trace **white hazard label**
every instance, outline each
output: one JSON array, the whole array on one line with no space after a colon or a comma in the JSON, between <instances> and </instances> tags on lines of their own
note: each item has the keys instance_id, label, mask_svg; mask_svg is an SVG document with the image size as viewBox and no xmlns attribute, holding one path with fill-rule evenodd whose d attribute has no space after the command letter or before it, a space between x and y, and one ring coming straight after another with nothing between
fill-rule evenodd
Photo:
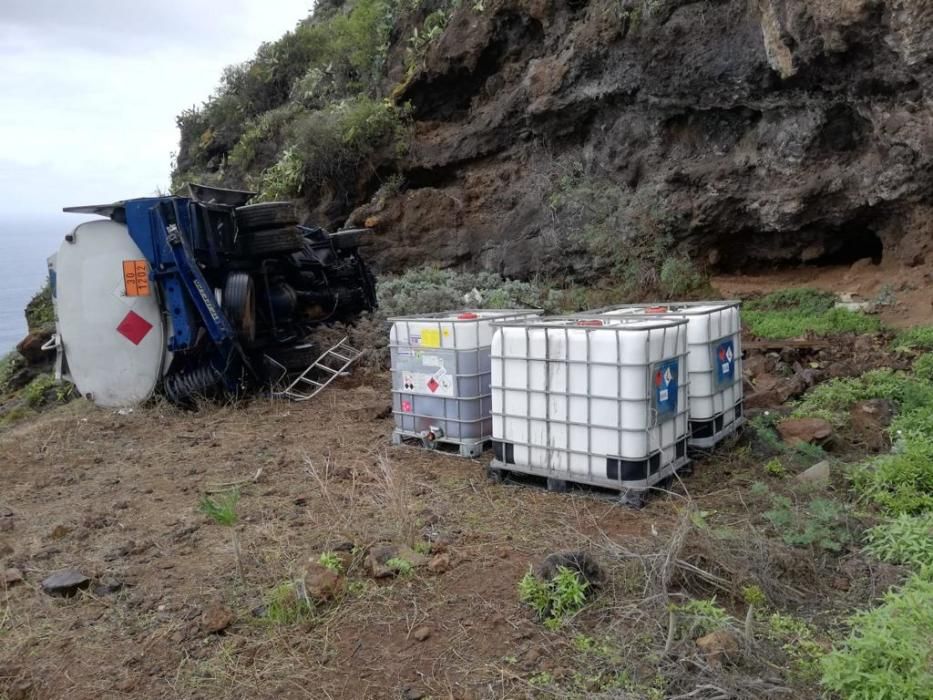
<instances>
[{"instance_id":1,"label":"white hazard label","mask_svg":"<svg viewBox=\"0 0 933 700\"><path fill-rule=\"evenodd\" d=\"M732 346L730 345L727 350L726 353L726 357L729 363L733 362L734 356Z\"/></svg>"},{"instance_id":2,"label":"white hazard label","mask_svg":"<svg viewBox=\"0 0 933 700\"><path fill-rule=\"evenodd\" d=\"M664 377L665 385L670 385L671 381L672 381L673 377L670 367L665 370ZM660 400L666 400L666 391L664 392L665 396Z\"/></svg>"}]
</instances>

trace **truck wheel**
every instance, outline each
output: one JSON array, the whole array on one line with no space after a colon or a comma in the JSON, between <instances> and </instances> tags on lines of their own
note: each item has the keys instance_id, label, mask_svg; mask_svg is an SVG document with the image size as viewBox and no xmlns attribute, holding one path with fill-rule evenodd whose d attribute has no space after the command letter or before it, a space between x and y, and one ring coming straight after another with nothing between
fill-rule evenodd
<instances>
[{"instance_id":1,"label":"truck wheel","mask_svg":"<svg viewBox=\"0 0 933 700\"><path fill-rule=\"evenodd\" d=\"M222 299L222 307L225 314L240 338L251 343L255 339L256 331L256 312L255 287L252 277L246 272L230 272L226 278Z\"/></svg>"},{"instance_id":2,"label":"truck wheel","mask_svg":"<svg viewBox=\"0 0 933 700\"><path fill-rule=\"evenodd\" d=\"M238 207L235 211L236 222L240 231L246 232L274 228L280 228L294 225L298 223L298 217L294 205L290 202L268 202Z\"/></svg>"},{"instance_id":3,"label":"truck wheel","mask_svg":"<svg viewBox=\"0 0 933 700\"><path fill-rule=\"evenodd\" d=\"M250 251L254 254L261 255L285 253L293 253L302 249L304 245L304 240L300 232L294 228L281 228L269 230L258 230L251 233Z\"/></svg>"},{"instance_id":4,"label":"truck wheel","mask_svg":"<svg viewBox=\"0 0 933 700\"><path fill-rule=\"evenodd\" d=\"M320 354L318 348L314 344L308 343L304 343L296 346L278 347L268 349L265 354L283 366L288 372L302 372L315 362Z\"/></svg>"}]
</instances>

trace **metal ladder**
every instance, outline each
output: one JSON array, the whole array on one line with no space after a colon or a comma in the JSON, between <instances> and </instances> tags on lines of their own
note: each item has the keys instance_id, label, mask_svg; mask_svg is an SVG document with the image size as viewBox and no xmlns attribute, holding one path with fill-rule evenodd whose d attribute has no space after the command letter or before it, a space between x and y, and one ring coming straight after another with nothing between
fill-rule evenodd
<instances>
[{"instance_id":1,"label":"metal ladder","mask_svg":"<svg viewBox=\"0 0 933 700\"><path fill-rule=\"evenodd\" d=\"M286 398L293 401L306 401L312 399L332 382L336 378L345 372L348 366L359 358L363 352L349 345L348 338L343 339L320 355L316 360L287 386L284 390L273 392L273 396L277 398ZM319 379L312 379L309 375L315 375Z\"/></svg>"}]
</instances>

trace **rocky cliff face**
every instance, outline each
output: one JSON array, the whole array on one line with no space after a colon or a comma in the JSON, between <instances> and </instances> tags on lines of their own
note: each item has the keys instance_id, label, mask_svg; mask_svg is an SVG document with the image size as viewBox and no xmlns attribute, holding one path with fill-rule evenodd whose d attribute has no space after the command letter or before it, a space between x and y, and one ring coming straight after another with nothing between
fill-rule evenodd
<instances>
[{"instance_id":1,"label":"rocky cliff face","mask_svg":"<svg viewBox=\"0 0 933 700\"><path fill-rule=\"evenodd\" d=\"M741 269L761 263L829 262L894 256L909 264L920 262L933 241L933 2L927 0L483 0L462 3L407 83L397 46L391 51L386 85L401 83L395 94L412 105L414 122L411 149L398 165L403 183L353 211L349 223L373 225L378 233L372 254L384 272L423 263L495 270L513 278L544 274L583 277L619 273L632 256L685 254L716 269Z\"/></svg>"}]
</instances>

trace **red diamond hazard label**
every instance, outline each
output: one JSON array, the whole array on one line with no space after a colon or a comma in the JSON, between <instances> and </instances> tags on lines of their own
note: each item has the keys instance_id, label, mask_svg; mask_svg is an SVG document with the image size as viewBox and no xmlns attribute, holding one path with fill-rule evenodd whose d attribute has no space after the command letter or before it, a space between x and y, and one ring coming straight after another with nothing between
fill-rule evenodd
<instances>
[{"instance_id":1,"label":"red diamond hazard label","mask_svg":"<svg viewBox=\"0 0 933 700\"><path fill-rule=\"evenodd\" d=\"M139 344L153 327L153 325L139 315L131 310L123 319L116 329L122 335L135 345Z\"/></svg>"},{"instance_id":2,"label":"red diamond hazard label","mask_svg":"<svg viewBox=\"0 0 933 700\"><path fill-rule=\"evenodd\" d=\"M440 385L432 376L428 381L427 384L428 389L433 393L436 392Z\"/></svg>"}]
</instances>

